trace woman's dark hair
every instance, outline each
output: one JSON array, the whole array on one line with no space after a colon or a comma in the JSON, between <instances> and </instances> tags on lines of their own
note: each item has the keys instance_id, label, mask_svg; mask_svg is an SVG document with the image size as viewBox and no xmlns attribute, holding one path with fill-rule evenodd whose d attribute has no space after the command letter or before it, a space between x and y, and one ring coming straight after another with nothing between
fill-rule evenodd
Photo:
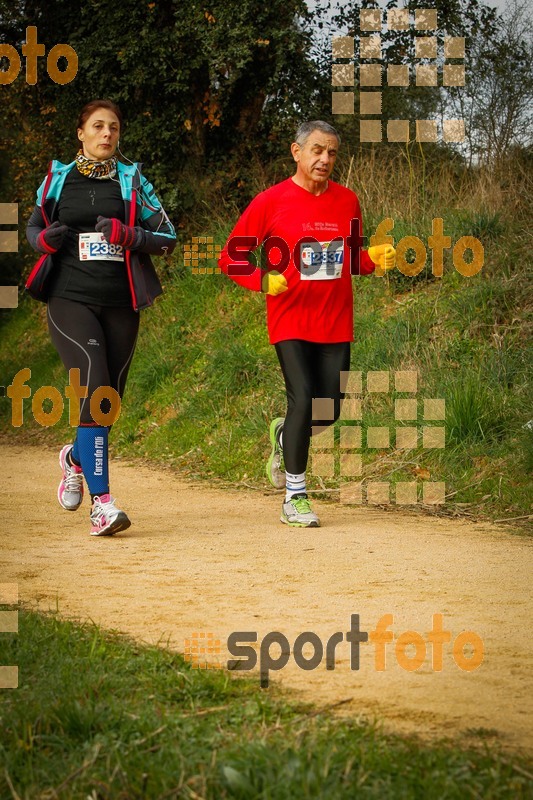
<instances>
[{"instance_id":1,"label":"woman's dark hair","mask_svg":"<svg viewBox=\"0 0 533 800\"><path fill-rule=\"evenodd\" d=\"M118 106L112 101L104 99L96 99L87 103L80 111L77 123L77 129L82 128L86 121L91 116L93 112L100 108L104 108L114 112L119 121L120 126L120 130L122 133L123 123L123 119L122 114Z\"/></svg>"}]
</instances>

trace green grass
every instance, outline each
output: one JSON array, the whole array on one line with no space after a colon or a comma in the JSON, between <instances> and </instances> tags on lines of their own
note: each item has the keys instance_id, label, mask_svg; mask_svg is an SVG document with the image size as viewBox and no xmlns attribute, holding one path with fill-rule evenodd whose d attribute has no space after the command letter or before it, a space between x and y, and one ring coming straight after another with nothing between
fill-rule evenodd
<instances>
[{"instance_id":1,"label":"green grass","mask_svg":"<svg viewBox=\"0 0 533 800\"><path fill-rule=\"evenodd\" d=\"M231 676L227 671L196 671L169 650L142 646L112 632L108 634L92 624L80 625L61 620L55 615L21 611L19 634L0 634L0 663L19 665L19 689L2 691L0 738L0 800L50 798L58 800L140 800L144 798L182 798L307 800L354 798L440 798L524 799L533 797L530 767L521 757L498 753L491 730L469 731L470 740L426 744L417 739L382 734L378 726L358 721L339 720L304 705L294 705L272 687L267 691L258 689L258 680Z\"/></svg>"},{"instance_id":2,"label":"green grass","mask_svg":"<svg viewBox=\"0 0 533 800\"><path fill-rule=\"evenodd\" d=\"M470 374L465 381L452 383L446 393L447 404L448 438L452 444L459 444L469 442L488 441L501 439L505 434L505 428L508 415L506 408L483 383L480 375Z\"/></svg>"}]
</instances>

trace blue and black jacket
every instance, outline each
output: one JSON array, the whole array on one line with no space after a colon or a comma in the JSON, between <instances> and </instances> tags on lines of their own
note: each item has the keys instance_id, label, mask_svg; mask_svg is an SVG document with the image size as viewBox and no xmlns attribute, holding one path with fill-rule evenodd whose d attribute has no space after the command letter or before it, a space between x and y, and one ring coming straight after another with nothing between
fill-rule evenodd
<instances>
[{"instance_id":1,"label":"blue and black jacket","mask_svg":"<svg viewBox=\"0 0 533 800\"><path fill-rule=\"evenodd\" d=\"M117 173L125 206L125 223L130 226L142 229L144 241L135 251L125 250L125 261L133 308L139 310L150 306L158 295L162 293L162 288L149 255L167 256L171 254L176 244L176 234L152 186L142 174L142 166L139 162L129 165L117 162ZM28 223L26 232L28 240L34 249L39 250L37 243L40 233L58 218L58 203L67 175L75 166L75 162L66 165L58 161L51 161L46 177L37 192L37 203ZM43 253L33 268L26 283L26 288L35 299L47 301L47 280L53 267L53 254Z\"/></svg>"}]
</instances>

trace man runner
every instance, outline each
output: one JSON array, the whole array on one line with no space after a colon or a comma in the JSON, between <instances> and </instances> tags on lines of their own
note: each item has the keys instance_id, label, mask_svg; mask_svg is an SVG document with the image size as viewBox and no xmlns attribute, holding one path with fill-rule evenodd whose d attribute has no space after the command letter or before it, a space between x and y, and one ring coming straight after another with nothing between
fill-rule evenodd
<instances>
[{"instance_id":1,"label":"man runner","mask_svg":"<svg viewBox=\"0 0 533 800\"><path fill-rule=\"evenodd\" d=\"M354 221L359 236L361 215L358 198L354 192L330 180L341 138L332 126L321 120L301 124L290 150L297 167L294 175L257 195L240 217L220 256L219 267L240 285L267 294L267 322L270 342L275 346L285 382L287 397L286 417L274 419L270 426L271 453L267 465L267 477L276 488L286 488L280 521L292 526L319 527L319 517L312 511L306 491L306 471L311 437L338 419L343 395L340 384L340 372L350 369L350 343L353 339L353 299L351 274L370 274L378 263L383 270L395 266L395 249L390 245L379 245L362 252L352 236ZM334 419L312 420L312 398L331 398L334 402ZM263 243L267 262L267 272L249 262L250 252ZM281 469L283 459L286 472Z\"/></svg>"}]
</instances>

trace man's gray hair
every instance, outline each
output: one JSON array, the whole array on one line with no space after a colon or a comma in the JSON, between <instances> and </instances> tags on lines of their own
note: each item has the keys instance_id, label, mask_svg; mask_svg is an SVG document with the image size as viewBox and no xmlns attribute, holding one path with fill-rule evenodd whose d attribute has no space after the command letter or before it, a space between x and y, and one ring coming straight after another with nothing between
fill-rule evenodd
<instances>
[{"instance_id":1,"label":"man's gray hair","mask_svg":"<svg viewBox=\"0 0 533 800\"><path fill-rule=\"evenodd\" d=\"M300 147L304 146L309 136L313 131L318 130L331 136L335 136L340 146L341 140L340 135L334 127L325 121L317 120L302 123L298 128L295 137L295 141Z\"/></svg>"}]
</instances>

